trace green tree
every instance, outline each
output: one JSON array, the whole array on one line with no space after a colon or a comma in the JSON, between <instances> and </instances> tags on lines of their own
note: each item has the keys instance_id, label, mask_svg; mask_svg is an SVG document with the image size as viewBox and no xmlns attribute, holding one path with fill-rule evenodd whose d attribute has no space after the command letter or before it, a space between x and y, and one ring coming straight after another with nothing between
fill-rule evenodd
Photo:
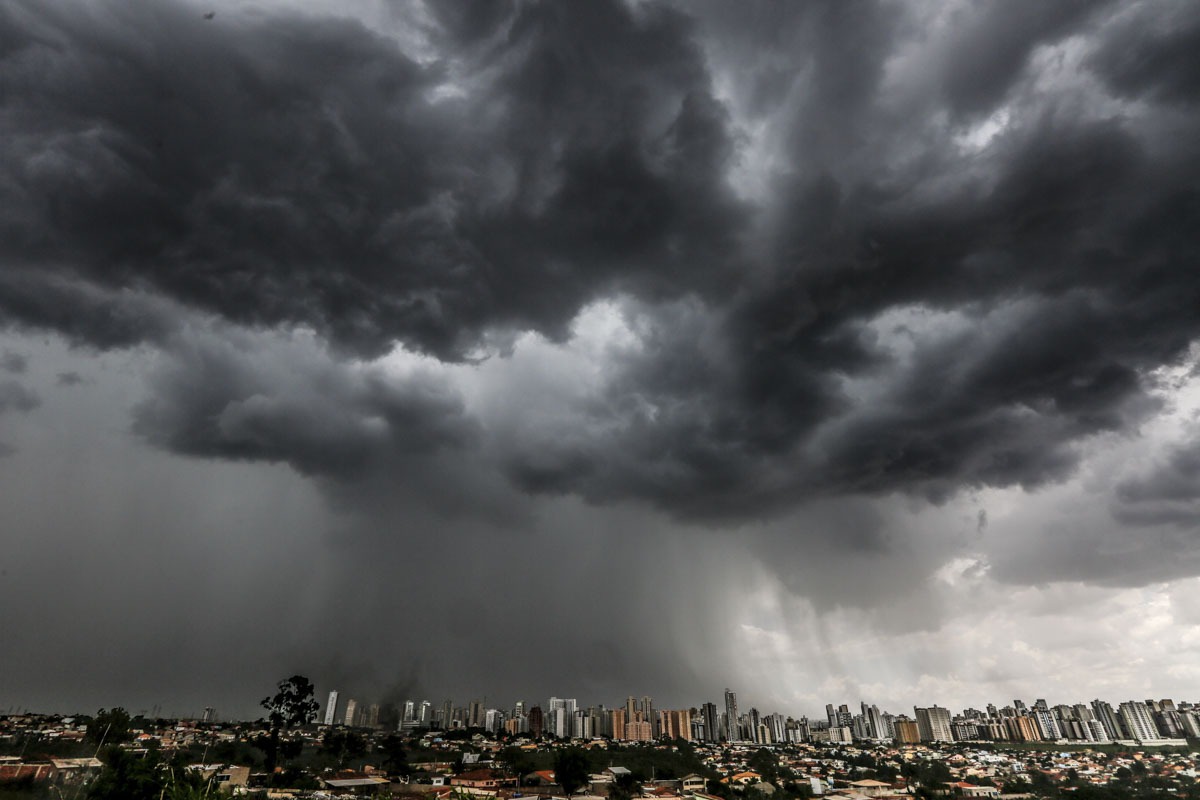
<instances>
[{"instance_id":1,"label":"green tree","mask_svg":"<svg viewBox=\"0 0 1200 800\"><path fill-rule=\"evenodd\" d=\"M413 771L409 765L407 753L403 737L395 733L390 733L379 744L377 749L383 756L382 766L389 772L396 775L407 776Z\"/></svg>"},{"instance_id":2,"label":"green tree","mask_svg":"<svg viewBox=\"0 0 1200 800\"><path fill-rule=\"evenodd\" d=\"M573 746L564 748L560 751L555 759L554 768L557 782L562 786L564 793L569 797L589 783L589 763L587 754L581 747Z\"/></svg>"},{"instance_id":3,"label":"green tree","mask_svg":"<svg viewBox=\"0 0 1200 800\"><path fill-rule=\"evenodd\" d=\"M262 699L260 705L268 711L269 734L264 741L255 742L266 754L266 771L272 775L280 762L281 754L285 761L298 755L303 743L296 741L283 741L281 735L297 727L311 723L315 719L318 707L312 683L305 676L295 675L278 683L276 695Z\"/></svg>"},{"instance_id":4,"label":"green tree","mask_svg":"<svg viewBox=\"0 0 1200 800\"><path fill-rule=\"evenodd\" d=\"M325 733L322 741L321 752L333 757L336 761L339 768L344 767L347 760L360 757L366 753L366 741L363 736L353 731L330 730Z\"/></svg>"},{"instance_id":5,"label":"green tree","mask_svg":"<svg viewBox=\"0 0 1200 800\"><path fill-rule=\"evenodd\" d=\"M608 796L611 800L631 800L636 797L640 796L643 788L642 784L633 773L628 773L617 776L609 787Z\"/></svg>"},{"instance_id":6,"label":"green tree","mask_svg":"<svg viewBox=\"0 0 1200 800\"><path fill-rule=\"evenodd\" d=\"M102 744L114 744L126 741L131 737L131 718L128 712L122 707L115 707L108 710L101 708L88 726L86 733L86 739L98 746Z\"/></svg>"},{"instance_id":7,"label":"green tree","mask_svg":"<svg viewBox=\"0 0 1200 800\"><path fill-rule=\"evenodd\" d=\"M778 769L779 759L775 753L767 749L757 749L746 764L750 770L759 774L764 782L776 783L778 779Z\"/></svg>"},{"instance_id":8,"label":"green tree","mask_svg":"<svg viewBox=\"0 0 1200 800\"><path fill-rule=\"evenodd\" d=\"M199 800L211 792L209 781L198 771L187 769L182 760L174 762L164 762L155 750L139 755L114 746L105 749L103 759L105 765L100 774L89 786L87 796L91 800Z\"/></svg>"},{"instance_id":9,"label":"green tree","mask_svg":"<svg viewBox=\"0 0 1200 800\"><path fill-rule=\"evenodd\" d=\"M538 765L532 756L519 747L510 745L503 748L496 756L496 760L508 776L520 778L536 770Z\"/></svg>"}]
</instances>

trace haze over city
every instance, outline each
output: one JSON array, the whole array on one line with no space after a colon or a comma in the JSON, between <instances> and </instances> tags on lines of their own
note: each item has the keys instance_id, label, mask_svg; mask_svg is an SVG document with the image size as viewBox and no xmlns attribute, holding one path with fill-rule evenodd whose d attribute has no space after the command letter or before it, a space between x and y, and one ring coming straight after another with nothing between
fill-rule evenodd
<instances>
[{"instance_id":1,"label":"haze over city","mask_svg":"<svg viewBox=\"0 0 1200 800\"><path fill-rule=\"evenodd\" d=\"M672 3L668 2L83 2L12 0L0 8L0 708L70 713L117 705L181 716L214 706L229 718L257 718L259 700L288 674L371 701L577 698L584 705L651 695L660 708L687 708L736 687L743 706L822 717L826 702L964 708L1037 696L1054 704L1195 697L1200 681L1200 61L1200 4L1159 2Z\"/></svg>"}]
</instances>

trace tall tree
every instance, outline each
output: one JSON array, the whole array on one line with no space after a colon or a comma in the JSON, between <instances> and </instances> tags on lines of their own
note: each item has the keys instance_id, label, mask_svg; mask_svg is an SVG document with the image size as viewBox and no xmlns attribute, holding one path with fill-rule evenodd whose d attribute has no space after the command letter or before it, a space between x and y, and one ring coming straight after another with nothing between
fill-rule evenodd
<instances>
[{"instance_id":1,"label":"tall tree","mask_svg":"<svg viewBox=\"0 0 1200 800\"><path fill-rule=\"evenodd\" d=\"M88 726L86 733L86 738L98 746L105 743L112 744L123 742L130 738L131 718L128 712L122 707L115 707L108 710L101 708Z\"/></svg>"},{"instance_id":2,"label":"tall tree","mask_svg":"<svg viewBox=\"0 0 1200 800\"><path fill-rule=\"evenodd\" d=\"M310 723L315 719L318 707L312 683L305 676L295 675L278 683L276 695L264 698L259 704L268 711L267 720L271 730L265 742L260 744L266 755L266 769L269 775L273 774L279 762L282 734L294 728ZM283 755L287 756L291 752L292 748L286 748Z\"/></svg>"},{"instance_id":3,"label":"tall tree","mask_svg":"<svg viewBox=\"0 0 1200 800\"><path fill-rule=\"evenodd\" d=\"M561 785L565 795L569 797L588 783L589 777L589 761L586 752L580 747L568 747L561 750L555 760L554 767L557 782Z\"/></svg>"}]
</instances>

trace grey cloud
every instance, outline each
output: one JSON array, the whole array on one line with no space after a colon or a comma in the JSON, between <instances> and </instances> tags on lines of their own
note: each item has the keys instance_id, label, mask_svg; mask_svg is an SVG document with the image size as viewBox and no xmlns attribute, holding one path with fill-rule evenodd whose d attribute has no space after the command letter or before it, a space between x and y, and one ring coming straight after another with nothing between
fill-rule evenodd
<instances>
[{"instance_id":1,"label":"grey cloud","mask_svg":"<svg viewBox=\"0 0 1200 800\"><path fill-rule=\"evenodd\" d=\"M727 271L739 208L717 178L729 151L701 61L682 15L649 7L636 16L621 4L592 4L574 9L538 4L482 18L505 31L453 54L473 70L470 101L434 98L453 78L442 61L420 66L383 38L352 22L283 16L255 22L207 24L176 3L134 14L118 4L91 6L84 15L58 5L26 3L7 11L13 38L5 63L7 102L14 110L4 177L6 261L16 269L6 294L19 294L52 264L59 275L110 290L151 291L242 324L307 323L344 346L375 353L397 339L452 359L463 355L486 326L532 328L558 335L584 301L615 286L655 294L726 290L735 279ZM27 296L8 299L8 314L32 324L69 328L74 323Z\"/></svg>"},{"instance_id":2,"label":"grey cloud","mask_svg":"<svg viewBox=\"0 0 1200 800\"><path fill-rule=\"evenodd\" d=\"M19 271L0 277L0 320L21 329L53 329L79 346L98 348L130 347L141 343L161 343L176 326L179 308L158 296L128 288L111 290L89 283L76 281L66 275L46 274L29 274Z\"/></svg>"},{"instance_id":3,"label":"grey cloud","mask_svg":"<svg viewBox=\"0 0 1200 800\"><path fill-rule=\"evenodd\" d=\"M999 102L1027 64L1031 53L1039 46L1080 31L1088 17L1107 2L1097 2L1040 3L1036 0L1022 0L1018 2L990 3L956 9L957 13L967 18L955 27L955 32L944 56L943 88L950 107L957 113L972 114L987 111Z\"/></svg>"},{"instance_id":4,"label":"grey cloud","mask_svg":"<svg viewBox=\"0 0 1200 800\"><path fill-rule=\"evenodd\" d=\"M41 400L36 393L14 380L8 380L0 380L0 416L12 411L21 412L29 412L41 405ZM12 445L0 440L0 457L6 457L12 455L16 450Z\"/></svg>"},{"instance_id":5,"label":"grey cloud","mask_svg":"<svg viewBox=\"0 0 1200 800\"><path fill-rule=\"evenodd\" d=\"M80 373L73 371L65 371L57 374L56 379L56 383L61 386L76 386L87 382L87 379L83 377Z\"/></svg>"},{"instance_id":6,"label":"grey cloud","mask_svg":"<svg viewBox=\"0 0 1200 800\"><path fill-rule=\"evenodd\" d=\"M1195 531L1200 525L1200 436L1188 442L1171 447L1164 455L1161 461L1142 474L1130 477L1117 484L1114 498L1113 515L1122 522L1138 526L1171 525Z\"/></svg>"},{"instance_id":7,"label":"grey cloud","mask_svg":"<svg viewBox=\"0 0 1200 800\"><path fill-rule=\"evenodd\" d=\"M28 389L16 381L10 380L0 381L0 413L11 411L28 412L40 406L40 400L35 392Z\"/></svg>"},{"instance_id":8,"label":"grey cloud","mask_svg":"<svg viewBox=\"0 0 1200 800\"><path fill-rule=\"evenodd\" d=\"M1048 116L1012 133L987 190L974 186L916 207L869 187L846 190L828 176L789 198L797 225L780 247L803 256L778 280L742 294L725 309L700 311L692 322L661 307L645 352L625 358L604 402L587 411L602 439L567 435L517 471L529 488L575 489L597 499L632 493L688 517L765 514L816 494L909 491L940 501L969 486L1040 486L1069 476L1078 461L1078 443L1097 433L1130 429L1160 407L1143 374L1183 357L1196 334L1193 310L1200 302L1200 285L1187 265L1196 257L1196 208L1188 178L1149 158L1132 134L1113 122L1077 123ZM952 337L920 337L912 356L901 362L868 325L880 314L906 308L958 314L973 326ZM862 402L845 393L846 378L882 382L884 395ZM706 335L723 343L706 353L697 346Z\"/></svg>"},{"instance_id":9,"label":"grey cloud","mask_svg":"<svg viewBox=\"0 0 1200 800\"><path fill-rule=\"evenodd\" d=\"M1095 71L1116 94L1129 98L1143 98L1186 105L1195 104L1200 96L1200 68L1194 55L1200 44L1200 13L1190 4L1149 5L1143 12L1115 24L1091 55L1090 64Z\"/></svg>"},{"instance_id":10,"label":"grey cloud","mask_svg":"<svg viewBox=\"0 0 1200 800\"><path fill-rule=\"evenodd\" d=\"M27 369L28 365L28 358L20 353L9 351L5 351L0 356L0 368L9 373L18 374L24 373Z\"/></svg>"},{"instance_id":11,"label":"grey cloud","mask_svg":"<svg viewBox=\"0 0 1200 800\"><path fill-rule=\"evenodd\" d=\"M134 432L150 441L178 453L195 456L285 462L306 474L347 479L358 477L397 456L431 455L443 448L457 448L469 443L474 433L474 425L465 415L458 393L438 379L419 376L396 382L374 370L357 371L334 363L313 346L277 341L260 342L249 336L230 340L218 335L188 340L171 351L173 357L152 378L153 393L135 410Z\"/></svg>"},{"instance_id":12,"label":"grey cloud","mask_svg":"<svg viewBox=\"0 0 1200 800\"><path fill-rule=\"evenodd\" d=\"M136 429L154 443L191 455L288 461L307 473L368 478L445 447L481 453L528 493L575 493L597 504L637 497L688 519L723 522L777 513L821 495L905 492L941 501L970 486L1040 486L1070 476L1088 436L1130 429L1157 409L1142 376L1180 358L1197 333L1197 136L1160 137L1157 106L1119 118L1077 113L1073 86L1032 89L1021 79L1035 49L1077 35L1109 44L1146 27L1144 9L1121 12L1085 2L1056 7L967 6L950 15L929 75L931 105L899 108L887 98L888 61L922 38L916 11L877 3L683 10L651 4L439 4L421 31L429 50L420 62L359 23L282 14L259 18L223 14L210 25L172 3L139 15L110 4L72 15L63 6L24 3L5 11L15 33L4 64L14 114L3 182L6 275L0 289L5 318L107 348L151 340L180 360L138 412ZM534 331L561 343L581 307L614 296L648 317L640 349L613 358L600 394L576 403L542 433L480 431L444 390L402 381L365 381L342 371L289 397L227 357L188 351L180 320L198 312L246 331L313 329L343 357L379 355L395 343L459 363L489 336ZM774 124L780 162L759 199L739 199L726 184L749 142L732 107ZM958 315L966 329L951 337L918 331L907 357L873 326L886 315L915 310ZM982 152L963 148L957 119L1004 101L1012 106L1009 124ZM717 100L718 81L755 84L753 103ZM1150 84L1133 81L1113 91L1155 101ZM1196 119L1175 120L1178 131L1197 131Z\"/></svg>"}]
</instances>

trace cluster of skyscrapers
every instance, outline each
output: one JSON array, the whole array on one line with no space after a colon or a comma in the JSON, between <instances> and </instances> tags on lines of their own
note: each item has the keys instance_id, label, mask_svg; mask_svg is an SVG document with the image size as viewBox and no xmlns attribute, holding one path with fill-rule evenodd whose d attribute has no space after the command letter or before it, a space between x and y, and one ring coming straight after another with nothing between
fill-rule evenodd
<instances>
[{"instance_id":1,"label":"cluster of skyscrapers","mask_svg":"<svg viewBox=\"0 0 1200 800\"><path fill-rule=\"evenodd\" d=\"M1050 706L1040 698L1031 707L1019 700L1000 709L990 703L984 711L969 708L956 715L937 705L913 708L913 716L894 715L862 702L856 714L846 705L827 705L825 719L794 718L777 713L763 714L754 708L740 713L735 691L725 690L723 708L711 702L687 709L655 709L652 697L628 697L623 705L609 709L602 705L581 708L575 699L551 697L544 707L517 702L511 709L488 708L480 699L458 708L448 699L437 709L428 701L406 701L395 724L401 731L479 729L496 734L544 736L572 739L608 738L634 742L681 739L694 742L775 744L805 742L894 741L900 743L971 741L1071 741L1100 743L1113 741L1160 742L1200 736L1200 705L1163 700L1127 701L1115 707L1101 699L1084 704ZM379 705L361 706L351 698L339 712L338 691L332 691L325 708L325 725L380 727L384 715Z\"/></svg>"}]
</instances>

